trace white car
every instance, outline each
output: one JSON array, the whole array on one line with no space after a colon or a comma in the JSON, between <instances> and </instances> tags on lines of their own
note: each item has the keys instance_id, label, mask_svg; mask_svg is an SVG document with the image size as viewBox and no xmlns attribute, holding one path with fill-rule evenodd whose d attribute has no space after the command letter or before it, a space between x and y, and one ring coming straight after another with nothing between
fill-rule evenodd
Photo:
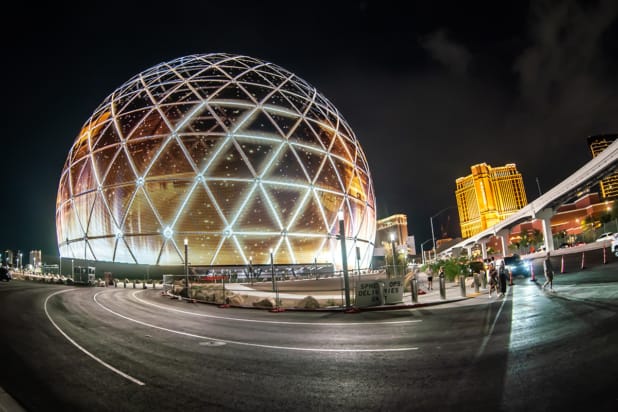
<instances>
[{"instance_id":1,"label":"white car","mask_svg":"<svg viewBox=\"0 0 618 412\"><path fill-rule=\"evenodd\" d=\"M600 242L614 240L614 236L613 232L606 232L602 234L595 240L598 242Z\"/></svg>"},{"instance_id":2,"label":"white car","mask_svg":"<svg viewBox=\"0 0 618 412\"><path fill-rule=\"evenodd\" d=\"M611 245L611 249L612 253L614 253L615 256L618 257L618 234L615 234L612 241Z\"/></svg>"}]
</instances>

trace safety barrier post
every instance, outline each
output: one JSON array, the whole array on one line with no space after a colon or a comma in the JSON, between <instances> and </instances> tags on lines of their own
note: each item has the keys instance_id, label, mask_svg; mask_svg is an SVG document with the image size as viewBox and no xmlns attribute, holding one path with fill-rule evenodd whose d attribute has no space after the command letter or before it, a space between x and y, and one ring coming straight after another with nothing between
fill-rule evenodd
<instances>
[{"instance_id":1,"label":"safety barrier post","mask_svg":"<svg viewBox=\"0 0 618 412\"><path fill-rule=\"evenodd\" d=\"M480 275L476 273L473 274L474 279L474 283L475 293L479 293L480 280L479 277Z\"/></svg>"},{"instance_id":2,"label":"safety barrier post","mask_svg":"<svg viewBox=\"0 0 618 412\"><path fill-rule=\"evenodd\" d=\"M466 297L465 279L465 276L462 274L460 274L460 283L461 295L462 297Z\"/></svg>"},{"instance_id":3,"label":"safety barrier post","mask_svg":"<svg viewBox=\"0 0 618 412\"><path fill-rule=\"evenodd\" d=\"M445 300L446 298L445 279L445 277L444 276L440 276L439 279L439 283L440 293L441 299Z\"/></svg>"},{"instance_id":4,"label":"safety barrier post","mask_svg":"<svg viewBox=\"0 0 618 412\"><path fill-rule=\"evenodd\" d=\"M582 252L581 265L581 269L582 271L585 267L585 252Z\"/></svg>"},{"instance_id":5,"label":"safety barrier post","mask_svg":"<svg viewBox=\"0 0 618 412\"><path fill-rule=\"evenodd\" d=\"M411 293L412 303L418 303L418 287L417 280L415 276L413 276L411 280Z\"/></svg>"},{"instance_id":6,"label":"safety barrier post","mask_svg":"<svg viewBox=\"0 0 618 412\"><path fill-rule=\"evenodd\" d=\"M530 270L531 276L530 281L536 282L534 271L534 266L532 262L530 262Z\"/></svg>"},{"instance_id":7,"label":"safety barrier post","mask_svg":"<svg viewBox=\"0 0 618 412\"><path fill-rule=\"evenodd\" d=\"M561 272L559 273L565 273L564 254L563 256L562 254L561 263Z\"/></svg>"},{"instance_id":8,"label":"safety barrier post","mask_svg":"<svg viewBox=\"0 0 618 412\"><path fill-rule=\"evenodd\" d=\"M607 263L606 248L604 245L603 250L603 264L606 264Z\"/></svg>"}]
</instances>

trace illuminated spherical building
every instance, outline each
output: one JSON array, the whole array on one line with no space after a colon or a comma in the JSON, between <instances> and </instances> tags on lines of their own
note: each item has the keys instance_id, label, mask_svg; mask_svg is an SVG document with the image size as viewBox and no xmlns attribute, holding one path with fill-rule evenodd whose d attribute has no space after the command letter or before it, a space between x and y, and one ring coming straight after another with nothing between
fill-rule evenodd
<instances>
[{"instance_id":1,"label":"illuminated spherical building","mask_svg":"<svg viewBox=\"0 0 618 412\"><path fill-rule=\"evenodd\" d=\"M188 261L193 265L269 264L271 249L276 264L330 262L341 266L338 212L343 211L350 267L356 265L356 247L360 252L360 267L367 267L372 254L375 234L375 196L367 160L352 130L334 106L312 86L283 68L251 57L223 54L187 56L155 66L135 76L108 96L84 125L70 151L61 175L56 207L57 237L61 256L81 259L163 265L184 264L184 241L188 241Z\"/></svg>"}]
</instances>

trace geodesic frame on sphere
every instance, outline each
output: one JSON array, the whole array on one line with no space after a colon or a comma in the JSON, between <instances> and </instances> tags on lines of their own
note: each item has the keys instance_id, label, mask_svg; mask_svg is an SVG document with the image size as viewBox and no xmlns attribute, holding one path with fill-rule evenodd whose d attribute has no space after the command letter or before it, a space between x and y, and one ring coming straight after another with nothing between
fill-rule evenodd
<instances>
[{"instance_id":1,"label":"geodesic frame on sphere","mask_svg":"<svg viewBox=\"0 0 618 412\"><path fill-rule=\"evenodd\" d=\"M312 86L283 68L251 57L225 54L207 54L187 56L155 66L135 76L107 97L83 126L69 153L60 178L56 207L57 237L61 256L104 261L170 265L184 263L184 239L189 243L188 261L193 265L265 264L270 262L271 249L276 263L292 264L322 262L340 263L338 212L343 210L348 258L355 263L358 246L362 267L367 267L372 255L375 232L375 196L367 160L353 132L335 107Z\"/></svg>"}]
</instances>

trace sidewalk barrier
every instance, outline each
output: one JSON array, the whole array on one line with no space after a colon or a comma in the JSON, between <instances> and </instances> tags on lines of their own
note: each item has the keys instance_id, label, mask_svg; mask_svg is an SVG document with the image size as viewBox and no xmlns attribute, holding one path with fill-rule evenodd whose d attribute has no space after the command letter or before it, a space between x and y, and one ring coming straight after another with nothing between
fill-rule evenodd
<instances>
[{"instance_id":1,"label":"sidewalk barrier","mask_svg":"<svg viewBox=\"0 0 618 412\"><path fill-rule=\"evenodd\" d=\"M461 297L466 297L465 277L463 274L462 274L461 273L459 278L460 282Z\"/></svg>"},{"instance_id":2,"label":"sidewalk barrier","mask_svg":"<svg viewBox=\"0 0 618 412\"><path fill-rule=\"evenodd\" d=\"M585 267L585 252L582 252L581 265L581 269L582 271Z\"/></svg>"},{"instance_id":3,"label":"sidewalk barrier","mask_svg":"<svg viewBox=\"0 0 618 412\"><path fill-rule=\"evenodd\" d=\"M486 289L487 285L487 276L485 272L483 270L483 273L478 275L481 277L481 284L483 289Z\"/></svg>"},{"instance_id":4,"label":"sidewalk barrier","mask_svg":"<svg viewBox=\"0 0 618 412\"><path fill-rule=\"evenodd\" d=\"M446 300L445 277L439 277L439 283L440 293L441 299Z\"/></svg>"},{"instance_id":5,"label":"sidewalk barrier","mask_svg":"<svg viewBox=\"0 0 618 412\"><path fill-rule=\"evenodd\" d=\"M411 280L411 293L412 303L418 303L418 286L417 279L413 276Z\"/></svg>"},{"instance_id":6,"label":"sidewalk barrier","mask_svg":"<svg viewBox=\"0 0 618 412\"><path fill-rule=\"evenodd\" d=\"M604 245L603 250L603 264L607 264L606 248Z\"/></svg>"},{"instance_id":7,"label":"sidewalk barrier","mask_svg":"<svg viewBox=\"0 0 618 412\"><path fill-rule=\"evenodd\" d=\"M479 277L480 275L476 273L474 273L473 276L474 281L474 285L475 293L479 293L479 289L480 283Z\"/></svg>"},{"instance_id":8,"label":"sidewalk barrier","mask_svg":"<svg viewBox=\"0 0 618 412\"><path fill-rule=\"evenodd\" d=\"M530 270L531 276L530 281L536 282L536 280L534 272L534 266L532 262L530 262Z\"/></svg>"},{"instance_id":9,"label":"sidewalk barrier","mask_svg":"<svg viewBox=\"0 0 618 412\"><path fill-rule=\"evenodd\" d=\"M512 272L513 271L509 270L509 286L513 286L514 285L512 276Z\"/></svg>"},{"instance_id":10,"label":"sidewalk barrier","mask_svg":"<svg viewBox=\"0 0 618 412\"><path fill-rule=\"evenodd\" d=\"M565 273L564 254L563 256L562 254L561 263L561 272L559 273Z\"/></svg>"}]
</instances>

